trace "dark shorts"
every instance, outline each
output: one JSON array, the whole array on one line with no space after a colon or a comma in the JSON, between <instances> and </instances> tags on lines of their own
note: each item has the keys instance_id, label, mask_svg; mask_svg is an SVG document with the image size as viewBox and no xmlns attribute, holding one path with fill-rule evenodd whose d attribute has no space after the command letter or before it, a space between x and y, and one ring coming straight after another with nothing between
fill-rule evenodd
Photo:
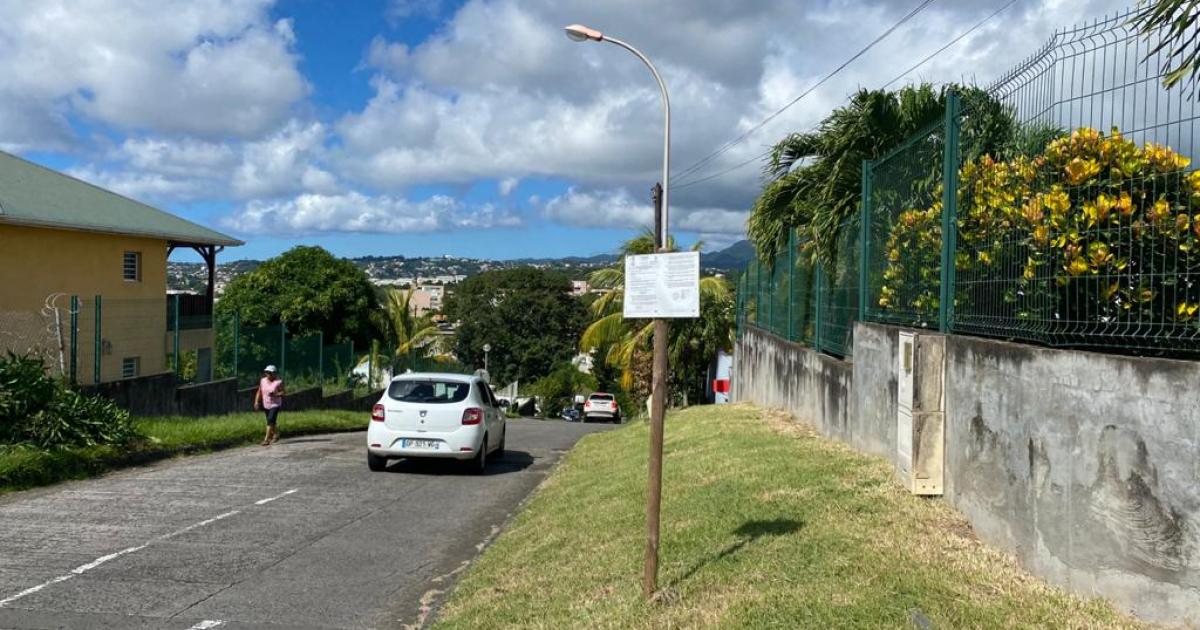
<instances>
[{"instance_id":1,"label":"dark shorts","mask_svg":"<svg viewBox=\"0 0 1200 630\"><path fill-rule=\"evenodd\" d=\"M281 409L280 407L274 407L276 408L264 409L264 414L265 412L267 426L273 427L276 426L277 417Z\"/></svg>"}]
</instances>

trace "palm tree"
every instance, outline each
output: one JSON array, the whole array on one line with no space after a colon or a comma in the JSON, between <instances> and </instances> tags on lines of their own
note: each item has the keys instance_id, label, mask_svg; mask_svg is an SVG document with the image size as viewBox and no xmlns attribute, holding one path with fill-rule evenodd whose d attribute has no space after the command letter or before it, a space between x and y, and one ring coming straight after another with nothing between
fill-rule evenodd
<instances>
[{"instance_id":1,"label":"palm tree","mask_svg":"<svg viewBox=\"0 0 1200 630\"><path fill-rule=\"evenodd\" d=\"M410 356L415 352L427 353L432 350L435 354L440 351L441 336L436 326L428 316L415 314L410 304L416 288L409 288L408 290L391 289L386 293L383 303L384 328L388 344L395 357Z\"/></svg>"},{"instance_id":2,"label":"palm tree","mask_svg":"<svg viewBox=\"0 0 1200 630\"><path fill-rule=\"evenodd\" d=\"M1164 87L1171 88L1185 78L1192 84L1200 72L1200 40L1196 37L1197 22L1200 18L1200 0L1149 0L1132 19L1141 34L1149 36L1156 32L1161 34L1158 44L1148 50L1143 60L1149 60L1164 50L1168 53L1162 67Z\"/></svg>"},{"instance_id":3,"label":"palm tree","mask_svg":"<svg viewBox=\"0 0 1200 630\"><path fill-rule=\"evenodd\" d=\"M583 332L580 343L581 350L587 352L606 347L608 352L600 358L621 371L621 386L628 390L632 388L635 370L635 359L641 350L646 350L652 337L653 323L645 320L625 320L623 314L624 261L625 256L647 254L655 252L653 231L646 229L636 236L624 242L618 251L620 259L615 266L598 270L589 275L589 283L593 286L607 291L591 305L593 321ZM719 340L720 347L730 349L733 343L733 329L731 316L723 329L720 321L707 321L726 310L732 315L733 294L727 281L719 277L707 276L699 280L702 327L672 326L669 348L673 365L682 370L688 369L685 355L703 354L713 338ZM677 251L675 241L669 238L666 251ZM697 243L692 250L698 250L703 243Z\"/></svg>"},{"instance_id":4,"label":"palm tree","mask_svg":"<svg viewBox=\"0 0 1200 630\"><path fill-rule=\"evenodd\" d=\"M939 93L926 83L920 86L906 87L897 92L861 90L853 96L848 104L835 110L812 132L790 134L774 146L764 170L769 180L753 208L747 231L762 260L769 264L787 246L790 226L796 228L802 241L810 243L815 258L833 260L838 235L861 203L861 171L863 160L876 158L917 131L939 120L945 108L945 91Z\"/></svg>"}]
</instances>

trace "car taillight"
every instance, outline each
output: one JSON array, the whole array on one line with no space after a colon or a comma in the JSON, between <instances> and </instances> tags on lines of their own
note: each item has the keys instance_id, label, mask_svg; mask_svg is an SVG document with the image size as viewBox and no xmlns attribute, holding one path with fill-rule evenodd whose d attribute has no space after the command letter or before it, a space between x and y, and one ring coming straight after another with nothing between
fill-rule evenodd
<instances>
[{"instance_id":1,"label":"car taillight","mask_svg":"<svg viewBox=\"0 0 1200 630\"><path fill-rule=\"evenodd\" d=\"M483 419L483 410L479 408L468 408L464 410L462 418L462 425L476 425L481 423Z\"/></svg>"},{"instance_id":2,"label":"car taillight","mask_svg":"<svg viewBox=\"0 0 1200 630\"><path fill-rule=\"evenodd\" d=\"M371 420L377 422L383 422L385 419L385 409L384 405L380 404L373 405L371 416Z\"/></svg>"},{"instance_id":3,"label":"car taillight","mask_svg":"<svg viewBox=\"0 0 1200 630\"><path fill-rule=\"evenodd\" d=\"M587 409L591 407L591 401L589 400L590 401L585 401L584 406L585 409Z\"/></svg>"},{"instance_id":4,"label":"car taillight","mask_svg":"<svg viewBox=\"0 0 1200 630\"><path fill-rule=\"evenodd\" d=\"M614 401L612 404L612 407L614 411L618 410L619 409L619 405Z\"/></svg>"}]
</instances>

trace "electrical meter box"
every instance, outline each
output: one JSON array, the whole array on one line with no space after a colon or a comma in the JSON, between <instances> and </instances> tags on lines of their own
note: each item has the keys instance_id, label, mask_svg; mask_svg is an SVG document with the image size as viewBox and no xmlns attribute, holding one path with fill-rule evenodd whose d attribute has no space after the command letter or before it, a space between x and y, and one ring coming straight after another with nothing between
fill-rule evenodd
<instances>
[{"instance_id":1,"label":"electrical meter box","mask_svg":"<svg viewBox=\"0 0 1200 630\"><path fill-rule=\"evenodd\" d=\"M897 380L897 471L905 485L912 493L920 495L941 495L943 491L944 463L944 436L945 402L944 387L945 357L943 336L902 331L898 333Z\"/></svg>"}]
</instances>

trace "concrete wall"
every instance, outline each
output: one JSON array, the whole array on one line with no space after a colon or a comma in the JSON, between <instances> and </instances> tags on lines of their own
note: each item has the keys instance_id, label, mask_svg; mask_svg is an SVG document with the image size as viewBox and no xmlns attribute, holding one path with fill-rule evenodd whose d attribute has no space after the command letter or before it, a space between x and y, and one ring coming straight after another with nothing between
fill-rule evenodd
<instances>
[{"instance_id":1,"label":"concrete wall","mask_svg":"<svg viewBox=\"0 0 1200 630\"><path fill-rule=\"evenodd\" d=\"M1055 350L951 335L947 344L947 499L968 516L982 539L1012 552L1034 572L1078 592L1107 596L1144 618L1200 625L1200 472L1200 364Z\"/></svg>"},{"instance_id":2,"label":"concrete wall","mask_svg":"<svg viewBox=\"0 0 1200 630\"><path fill-rule=\"evenodd\" d=\"M239 404L236 378L230 378L206 383L180 386L175 392L176 414L186 416L198 416L226 414L237 408Z\"/></svg>"},{"instance_id":3,"label":"concrete wall","mask_svg":"<svg viewBox=\"0 0 1200 630\"><path fill-rule=\"evenodd\" d=\"M1200 626L1200 364L1048 349L960 336L937 338L945 353L945 498L969 518L982 540L1012 553L1033 573L1085 596L1102 596L1148 621ZM794 416L860 450L896 461L898 328L862 323L855 326L853 364L826 357L758 330L747 330L736 346L733 392L736 400L789 410Z\"/></svg>"}]
</instances>

